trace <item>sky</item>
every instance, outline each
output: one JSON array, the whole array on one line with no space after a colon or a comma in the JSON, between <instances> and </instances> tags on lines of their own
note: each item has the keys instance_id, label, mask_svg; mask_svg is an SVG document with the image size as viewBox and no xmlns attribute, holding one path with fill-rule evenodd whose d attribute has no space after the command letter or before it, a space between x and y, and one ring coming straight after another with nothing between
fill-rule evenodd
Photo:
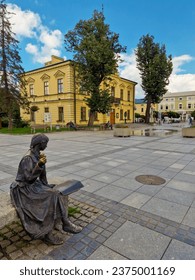
<instances>
[{"instance_id":1,"label":"sky","mask_svg":"<svg viewBox=\"0 0 195 280\"><path fill-rule=\"evenodd\" d=\"M65 59L73 59L72 54L65 51L64 42L64 36L69 30L73 30L76 24L81 20L87 20L92 17L94 10L103 11L105 16L105 23L109 25L111 31L119 34L119 40L120 44L127 47L126 53L121 55L123 61L119 67L119 72L121 77L137 82L136 89L136 98L144 98L144 93L141 87L141 81L139 72L136 66L135 50L141 37L148 34L154 36L154 43L165 44L167 55L172 55L173 61L173 71L170 77L170 82L167 88L169 92L195 91L195 0L91 0L6 0L5 2L8 6L8 11L15 13L9 18L12 25L12 30L16 35L19 41L20 53L24 70L28 71L44 66L44 63L50 60L52 55L63 57Z\"/></svg>"}]
</instances>

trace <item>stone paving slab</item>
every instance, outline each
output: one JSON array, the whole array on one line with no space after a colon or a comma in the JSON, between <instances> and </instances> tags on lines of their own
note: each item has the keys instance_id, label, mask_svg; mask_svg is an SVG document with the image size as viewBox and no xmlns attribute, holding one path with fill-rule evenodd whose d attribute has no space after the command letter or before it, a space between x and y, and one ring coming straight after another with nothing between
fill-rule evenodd
<instances>
[{"instance_id":1,"label":"stone paving slab","mask_svg":"<svg viewBox=\"0 0 195 280\"><path fill-rule=\"evenodd\" d=\"M195 260L195 247L181 242L176 240L172 240L162 259L165 260Z\"/></svg>"},{"instance_id":2,"label":"stone paving slab","mask_svg":"<svg viewBox=\"0 0 195 280\"><path fill-rule=\"evenodd\" d=\"M115 251L120 253L124 256L129 259L138 260L157 260L161 259L163 255L165 250L168 246L171 240L170 238L159 233L153 231L142 226L128 221L109 238L105 243L106 246Z\"/></svg>"},{"instance_id":3,"label":"stone paving slab","mask_svg":"<svg viewBox=\"0 0 195 280\"><path fill-rule=\"evenodd\" d=\"M142 210L143 210L156 214L165 218L168 218L176 222L180 222L181 223L189 208L189 207L172 202L157 198L153 198L147 202L142 208Z\"/></svg>"}]
</instances>

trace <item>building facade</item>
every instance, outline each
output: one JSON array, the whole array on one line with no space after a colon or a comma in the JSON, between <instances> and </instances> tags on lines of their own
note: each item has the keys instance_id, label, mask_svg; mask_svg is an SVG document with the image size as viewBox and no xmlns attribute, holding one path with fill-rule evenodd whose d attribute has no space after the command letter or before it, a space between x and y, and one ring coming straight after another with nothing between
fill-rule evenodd
<instances>
[{"instance_id":1,"label":"building facade","mask_svg":"<svg viewBox=\"0 0 195 280\"><path fill-rule=\"evenodd\" d=\"M147 103L143 100L145 99L135 99L135 113L136 113L142 116L144 115L144 117L146 113ZM158 104L151 104L150 115L150 122L154 122L153 113L154 111L158 111Z\"/></svg>"},{"instance_id":2,"label":"building facade","mask_svg":"<svg viewBox=\"0 0 195 280\"><path fill-rule=\"evenodd\" d=\"M79 92L74 69L73 61L69 60L65 61L61 58L54 56L52 56L50 61L46 63L44 67L26 72L25 75L27 94L28 99L31 103L31 109L30 114L26 114L22 108L21 111L21 115L23 119L39 124L49 123L53 125L64 125L69 122L72 121L78 125L87 125L89 117L89 109L84 100L84 95ZM111 94L113 98L112 110L107 114L97 114L94 124L100 124L109 121L113 124L117 123L121 123L125 121L130 123L134 121L134 111L135 87L137 83L123 78L122 78L117 74L111 76L110 86Z\"/></svg>"},{"instance_id":3,"label":"building facade","mask_svg":"<svg viewBox=\"0 0 195 280\"><path fill-rule=\"evenodd\" d=\"M176 92L170 93L172 92L167 92L163 97L162 101L158 104L158 111L161 112L167 112L172 111L176 112L180 114L180 118L184 121L188 119L189 115L195 110L195 91L189 91L185 92Z\"/></svg>"}]
</instances>

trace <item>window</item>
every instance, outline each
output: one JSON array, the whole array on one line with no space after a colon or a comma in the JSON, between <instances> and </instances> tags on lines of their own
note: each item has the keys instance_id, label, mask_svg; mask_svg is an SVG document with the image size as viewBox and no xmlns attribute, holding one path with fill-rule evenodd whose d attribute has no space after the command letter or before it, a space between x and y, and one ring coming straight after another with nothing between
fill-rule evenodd
<instances>
[{"instance_id":1,"label":"window","mask_svg":"<svg viewBox=\"0 0 195 280\"><path fill-rule=\"evenodd\" d=\"M179 109L182 109L182 103L179 104Z\"/></svg>"},{"instance_id":2,"label":"window","mask_svg":"<svg viewBox=\"0 0 195 280\"><path fill-rule=\"evenodd\" d=\"M123 89L120 89L120 98L122 101L124 97L123 94Z\"/></svg>"},{"instance_id":3,"label":"window","mask_svg":"<svg viewBox=\"0 0 195 280\"><path fill-rule=\"evenodd\" d=\"M144 108L141 108L141 112L143 113L144 112Z\"/></svg>"},{"instance_id":4,"label":"window","mask_svg":"<svg viewBox=\"0 0 195 280\"><path fill-rule=\"evenodd\" d=\"M49 93L49 83L50 82L46 81L44 83L44 95L48 95Z\"/></svg>"},{"instance_id":5,"label":"window","mask_svg":"<svg viewBox=\"0 0 195 280\"><path fill-rule=\"evenodd\" d=\"M58 89L58 93L63 93L63 79L61 78L62 79L58 79L57 82Z\"/></svg>"},{"instance_id":6,"label":"window","mask_svg":"<svg viewBox=\"0 0 195 280\"><path fill-rule=\"evenodd\" d=\"M127 101L130 101L130 91L128 91Z\"/></svg>"},{"instance_id":7,"label":"window","mask_svg":"<svg viewBox=\"0 0 195 280\"><path fill-rule=\"evenodd\" d=\"M86 107L81 107L81 120L84 121L86 120Z\"/></svg>"},{"instance_id":8,"label":"window","mask_svg":"<svg viewBox=\"0 0 195 280\"><path fill-rule=\"evenodd\" d=\"M182 97L179 97L178 100L182 100Z\"/></svg>"},{"instance_id":9,"label":"window","mask_svg":"<svg viewBox=\"0 0 195 280\"><path fill-rule=\"evenodd\" d=\"M64 120L64 112L63 107L58 107L58 120L61 122L65 121Z\"/></svg>"},{"instance_id":10,"label":"window","mask_svg":"<svg viewBox=\"0 0 195 280\"><path fill-rule=\"evenodd\" d=\"M115 87L112 86L111 89L111 96L115 97Z\"/></svg>"},{"instance_id":11,"label":"window","mask_svg":"<svg viewBox=\"0 0 195 280\"><path fill-rule=\"evenodd\" d=\"M30 84L29 86L29 90L30 96L34 95L34 84Z\"/></svg>"},{"instance_id":12,"label":"window","mask_svg":"<svg viewBox=\"0 0 195 280\"><path fill-rule=\"evenodd\" d=\"M44 110L45 113L49 113L49 107L45 107Z\"/></svg>"},{"instance_id":13,"label":"window","mask_svg":"<svg viewBox=\"0 0 195 280\"><path fill-rule=\"evenodd\" d=\"M161 104L160 109L163 110L163 105L162 106Z\"/></svg>"},{"instance_id":14,"label":"window","mask_svg":"<svg viewBox=\"0 0 195 280\"><path fill-rule=\"evenodd\" d=\"M168 98L165 100L168 101Z\"/></svg>"},{"instance_id":15,"label":"window","mask_svg":"<svg viewBox=\"0 0 195 280\"><path fill-rule=\"evenodd\" d=\"M191 103L188 103L188 109L191 109Z\"/></svg>"},{"instance_id":16,"label":"window","mask_svg":"<svg viewBox=\"0 0 195 280\"><path fill-rule=\"evenodd\" d=\"M165 109L168 110L168 105L167 106L166 104Z\"/></svg>"},{"instance_id":17,"label":"window","mask_svg":"<svg viewBox=\"0 0 195 280\"><path fill-rule=\"evenodd\" d=\"M123 120L123 109L121 109L120 112L120 120Z\"/></svg>"}]
</instances>

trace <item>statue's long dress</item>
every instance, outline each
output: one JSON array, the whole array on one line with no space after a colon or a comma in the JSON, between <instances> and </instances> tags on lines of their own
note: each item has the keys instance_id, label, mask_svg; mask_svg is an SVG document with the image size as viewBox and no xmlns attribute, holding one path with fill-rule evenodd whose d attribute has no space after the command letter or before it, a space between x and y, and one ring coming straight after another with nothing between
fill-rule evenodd
<instances>
[{"instance_id":1,"label":"statue's long dress","mask_svg":"<svg viewBox=\"0 0 195 280\"><path fill-rule=\"evenodd\" d=\"M20 163L18 168L18 172L16 177L16 181L11 184L10 189L10 193L12 201L16 209L24 227L31 237L35 239L44 237L48 233L54 228L54 224L57 218L67 217L67 210L64 205L63 200L59 192L49 187L46 176L46 172L45 167L39 167L38 162L39 158L39 154L36 155L32 150L28 154L23 157Z\"/></svg>"}]
</instances>

